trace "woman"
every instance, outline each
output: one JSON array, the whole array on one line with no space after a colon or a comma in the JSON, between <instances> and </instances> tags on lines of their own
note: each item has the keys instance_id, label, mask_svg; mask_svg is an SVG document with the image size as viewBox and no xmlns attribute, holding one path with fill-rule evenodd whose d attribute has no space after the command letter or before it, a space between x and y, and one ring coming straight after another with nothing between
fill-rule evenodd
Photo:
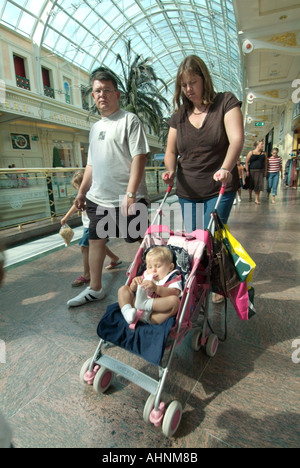
<instances>
[{"instance_id":1,"label":"woman","mask_svg":"<svg viewBox=\"0 0 300 468\"><path fill-rule=\"evenodd\" d=\"M270 158L268 158L267 177L267 190L268 196L267 194L268 200L272 189L272 204L275 204L275 196L277 195L277 191L279 180L279 175L281 172L281 179L283 178L282 165L282 158L278 154L278 148L273 148Z\"/></svg>"},{"instance_id":2,"label":"woman","mask_svg":"<svg viewBox=\"0 0 300 468\"><path fill-rule=\"evenodd\" d=\"M166 183L173 182L177 170L176 192L179 198L186 231L190 232L196 229L203 229L207 227L219 193L221 182L226 184L226 191L222 198L218 211L223 223L227 222L236 192L239 187L239 177L236 163L242 150L244 138L242 113L240 109L241 103L231 92L219 93L214 92L212 80L206 65L198 56L192 55L185 58L179 67L175 85L174 105L175 111L169 122L170 127L165 157L165 165L167 170L162 176Z\"/></svg>"},{"instance_id":3,"label":"woman","mask_svg":"<svg viewBox=\"0 0 300 468\"><path fill-rule=\"evenodd\" d=\"M222 181L227 185L219 210L219 214L223 222L227 222L236 192L239 187L239 177L236 163L240 155L244 139L242 114L240 109L241 103L231 92L215 93L209 72L205 64L199 57L192 55L183 60L178 70L175 87L174 106L177 110L172 116L169 123L170 127L165 157L166 172L162 174L166 183L173 182L177 168L177 193L181 205L186 231L206 228L215 205ZM202 211L203 217L196 217L197 212ZM185 209L185 205L192 205L192 210Z\"/></svg>"},{"instance_id":4,"label":"woman","mask_svg":"<svg viewBox=\"0 0 300 468\"><path fill-rule=\"evenodd\" d=\"M253 201L252 200L252 192L254 189L255 195L255 203L258 205L262 204L259 200L260 193L264 188L264 179L267 175L267 156L265 152L263 152L264 144L264 140L260 140L255 142L253 146L253 150L248 153L245 164L246 168L246 173L249 178L250 176L249 189L249 202Z\"/></svg>"}]
</instances>

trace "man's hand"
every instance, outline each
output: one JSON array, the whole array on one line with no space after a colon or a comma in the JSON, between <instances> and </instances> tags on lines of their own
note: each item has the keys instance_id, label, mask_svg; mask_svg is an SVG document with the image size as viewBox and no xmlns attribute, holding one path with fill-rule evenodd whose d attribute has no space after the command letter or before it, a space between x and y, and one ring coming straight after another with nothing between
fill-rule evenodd
<instances>
[{"instance_id":1,"label":"man's hand","mask_svg":"<svg viewBox=\"0 0 300 468\"><path fill-rule=\"evenodd\" d=\"M121 213L124 217L128 217L130 215L134 215L136 210L135 211L136 198L134 197L130 198L126 195L125 195L122 202L121 207Z\"/></svg>"},{"instance_id":2,"label":"man's hand","mask_svg":"<svg viewBox=\"0 0 300 468\"><path fill-rule=\"evenodd\" d=\"M83 194L79 192L78 193L75 199L74 204L78 210L84 211L85 210L86 196Z\"/></svg>"}]
</instances>

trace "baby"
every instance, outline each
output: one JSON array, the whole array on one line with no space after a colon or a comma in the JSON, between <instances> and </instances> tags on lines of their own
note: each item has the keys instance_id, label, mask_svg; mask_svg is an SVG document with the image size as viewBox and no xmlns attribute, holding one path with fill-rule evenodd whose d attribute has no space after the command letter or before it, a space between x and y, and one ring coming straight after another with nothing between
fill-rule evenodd
<instances>
[{"instance_id":1,"label":"baby","mask_svg":"<svg viewBox=\"0 0 300 468\"><path fill-rule=\"evenodd\" d=\"M178 270L174 270L173 255L169 248L157 246L149 250L146 256L146 270L143 275L133 278L130 286L126 285L122 286L118 292L118 300L124 319L130 324L135 321L138 309L144 311L140 318L143 322L155 324L161 324L170 317L176 314L180 304L179 296L182 294L182 283L180 274Z\"/></svg>"}]
</instances>

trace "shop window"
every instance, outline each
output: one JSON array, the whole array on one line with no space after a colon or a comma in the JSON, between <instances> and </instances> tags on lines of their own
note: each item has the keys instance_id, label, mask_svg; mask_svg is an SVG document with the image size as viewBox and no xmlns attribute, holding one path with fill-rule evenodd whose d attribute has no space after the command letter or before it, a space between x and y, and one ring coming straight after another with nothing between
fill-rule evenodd
<instances>
[{"instance_id":1,"label":"shop window","mask_svg":"<svg viewBox=\"0 0 300 468\"><path fill-rule=\"evenodd\" d=\"M72 167L74 166L74 162L73 145L71 142L67 142L62 140L57 140L53 141L53 167Z\"/></svg>"},{"instance_id":2,"label":"shop window","mask_svg":"<svg viewBox=\"0 0 300 468\"><path fill-rule=\"evenodd\" d=\"M88 154L88 150L89 146L87 143L81 143L81 158L82 166L85 167L87 163Z\"/></svg>"},{"instance_id":3,"label":"shop window","mask_svg":"<svg viewBox=\"0 0 300 468\"><path fill-rule=\"evenodd\" d=\"M15 55L13 55L14 65L15 70L16 82L17 86L24 89L30 90L30 80L27 78L26 73L26 60L23 58L19 56Z\"/></svg>"},{"instance_id":4,"label":"shop window","mask_svg":"<svg viewBox=\"0 0 300 468\"><path fill-rule=\"evenodd\" d=\"M71 81L69 79L65 78L63 79L64 85L65 102L68 104L72 104L71 93Z\"/></svg>"},{"instance_id":5,"label":"shop window","mask_svg":"<svg viewBox=\"0 0 300 468\"><path fill-rule=\"evenodd\" d=\"M44 89L44 95L46 96L54 99L55 97L55 95L53 87L51 85L51 72L49 69L42 67L42 77Z\"/></svg>"},{"instance_id":6,"label":"shop window","mask_svg":"<svg viewBox=\"0 0 300 468\"><path fill-rule=\"evenodd\" d=\"M82 108L85 110L89 111L89 95L86 90L86 87L82 85L81 84L81 89L80 87L81 92L81 96Z\"/></svg>"}]
</instances>

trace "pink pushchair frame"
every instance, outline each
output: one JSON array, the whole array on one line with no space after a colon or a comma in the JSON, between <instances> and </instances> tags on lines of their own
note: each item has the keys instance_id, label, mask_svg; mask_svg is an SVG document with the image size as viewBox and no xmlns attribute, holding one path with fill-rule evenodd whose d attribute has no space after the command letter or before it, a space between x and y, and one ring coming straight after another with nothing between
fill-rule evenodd
<instances>
[{"instance_id":1,"label":"pink pushchair frame","mask_svg":"<svg viewBox=\"0 0 300 468\"><path fill-rule=\"evenodd\" d=\"M103 393L109 388L114 374L120 375L150 393L144 407L143 417L146 422L162 427L162 431L165 436L170 437L175 433L179 426L182 415L182 405L178 400L174 400L167 406L161 399L163 389L176 347L189 332L193 331L192 347L196 352L205 347L206 354L212 357L216 354L218 346L218 335L209 332L208 316L209 308L209 297L211 290L210 274L212 258L212 244L209 230L213 227L211 222L208 230L198 230L191 233L173 233L168 227L161 224L156 224L158 216L162 220L162 208L173 186L169 186L151 225L147 231L134 259L127 272L127 285L137 275L138 269L141 264L144 250L154 245L165 245L174 246L187 252L191 262L191 267L184 288L176 318L162 352L164 360L167 350L166 365L162 365L162 358L158 365L158 380L154 379L150 376L102 352L104 348L111 345L119 345L101 338L101 333L97 332L101 339L93 357L88 359L83 365L80 372L80 381L85 384L92 385L96 393ZM216 205L217 209L225 189L222 186ZM200 261L205 257L204 265ZM135 329L130 332L135 333Z\"/></svg>"}]
</instances>

